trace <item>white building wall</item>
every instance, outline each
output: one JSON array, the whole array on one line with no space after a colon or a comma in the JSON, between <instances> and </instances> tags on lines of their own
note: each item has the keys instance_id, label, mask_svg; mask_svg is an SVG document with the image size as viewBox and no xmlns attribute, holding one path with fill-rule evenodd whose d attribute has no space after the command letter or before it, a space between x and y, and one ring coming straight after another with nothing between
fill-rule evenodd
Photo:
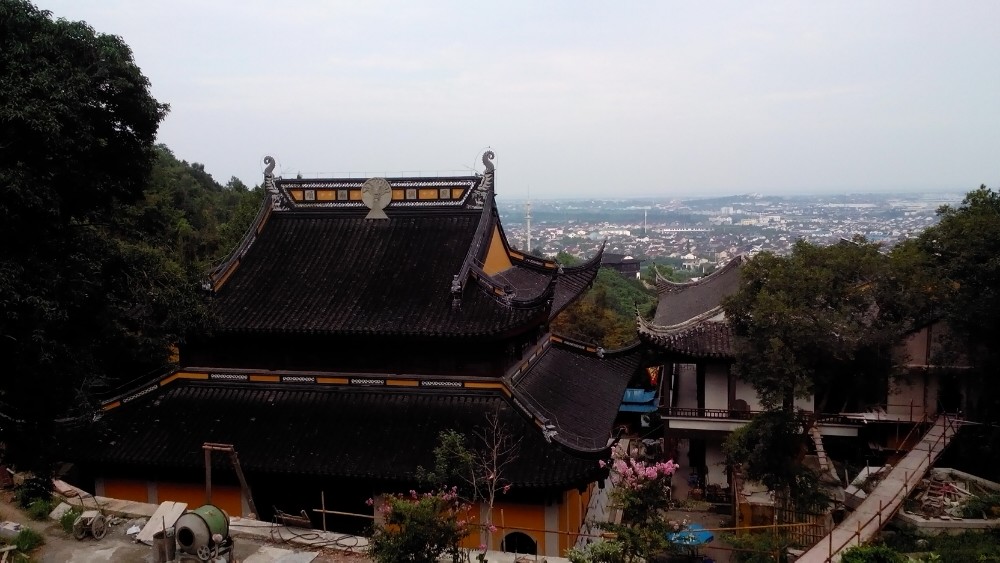
<instances>
[{"instance_id":1,"label":"white building wall","mask_svg":"<svg viewBox=\"0 0 1000 563\"><path fill-rule=\"evenodd\" d=\"M677 385L675 391L677 399L676 406L682 408L698 408L697 395L697 372L695 364L678 364L676 369L678 373L676 381Z\"/></svg>"},{"instance_id":2,"label":"white building wall","mask_svg":"<svg viewBox=\"0 0 1000 563\"><path fill-rule=\"evenodd\" d=\"M706 484L711 485L719 485L723 487L728 486L728 479L725 464L725 457L722 447L723 439L717 440L706 440L706 461L707 471Z\"/></svg>"},{"instance_id":3,"label":"white building wall","mask_svg":"<svg viewBox=\"0 0 1000 563\"><path fill-rule=\"evenodd\" d=\"M707 364L705 375L705 409L718 409L729 410L729 372L728 365L712 364Z\"/></svg>"},{"instance_id":4,"label":"white building wall","mask_svg":"<svg viewBox=\"0 0 1000 563\"><path fill-rule=\"evenodd\" d=\"M759 411L764 410L761 404L757 393L752 385L736 377L735 382L735 399L741 399L747 402L750 411ZM813 412L815 408L815 396L803 397L797 397L794 403L795 407L809 412Z\"/></svg>"},{"instance_id":5,"label":"white building wall","mask_svg":"<svg viewBox=\"0 0 1000 563\"><path fill-rule=\"evenodd\" d=\"M909 374L907 378L894 378L889 385L887 412L891 414L904 415L908 416L912 413L914 419L919 419L924 413L933 414L937 412L937 406L939 390L939 382L936 373L918 372Z\"/></svg>"},{"instance_id":6,"label":"white building wall","mask_svg":"<svg viewBox=\"0 0 1000 563\"><path fill-rule=\"evenodd\" d=\"M811 395L805 398L799 397L796 398L794 404L797 409L799 409L810 412L815 412L815 397Z\"/></svg>"},{"instance_id":7,"label":"white building wall","mask_svg":"<svg viewBox=\"0 0 1000 563\"><path fill-rule=\"evenodd\" d=\"M763 410L760 403L757 393L753 386L739 378L735 378L735 399L745 401L751 411L758 411Z\"/></svg>"}]
</instances>

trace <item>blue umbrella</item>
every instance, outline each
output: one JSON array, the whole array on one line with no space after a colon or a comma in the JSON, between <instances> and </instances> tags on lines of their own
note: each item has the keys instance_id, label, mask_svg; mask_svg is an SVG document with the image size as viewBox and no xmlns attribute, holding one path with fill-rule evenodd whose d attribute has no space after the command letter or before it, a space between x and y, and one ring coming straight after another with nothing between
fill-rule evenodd
<instances>
[{"instance_id":1,"label":"blue umbrella","mask_svg":"<svg viewBox=\"0 0 1000 563\"><path fill-rule=\"evenodd\" d=\"M667 540L674 544L690 547L696 547L711 542L714 538L712 533L704 529L704 527L697 523L690 523L685 530L666 534Z\"/></svg>"}]
</instances>

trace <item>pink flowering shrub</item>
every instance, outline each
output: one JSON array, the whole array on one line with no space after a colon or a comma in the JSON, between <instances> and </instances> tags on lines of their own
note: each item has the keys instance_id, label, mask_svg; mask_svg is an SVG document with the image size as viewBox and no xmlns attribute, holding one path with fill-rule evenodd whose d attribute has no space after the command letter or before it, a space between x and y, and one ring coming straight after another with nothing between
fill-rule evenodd
<instances>
[{"instance_id":1,"label":"pink flowering shrub","mask_svg":"<svg viewBox=\"0 0 1000 563\"><path fill-rule=\"evenodd\" d=\"M666 535L681 528L685 524L665 520L665 513L671 498L671 477L679 466L671 461L648 463L630 458L622 452L616 450L610 463L611 469L610 478L615 487L610 493L612 504L623 511L621 524L602 523L601 528L614 534L614 538L602 543L591 544L581 550L571 550L566 554L574 563L647 561L651 558L672 548ZM598 463L602 468L609 465L603 461Z\"/></svg>"},{"instance_id":2,"label":"pink flowering shrub","mask_svg":"<svg viewBox=\"0 0 1000 563\"><path fill-rule=\"evenodd\" d=\"M678 465L672 461L659 462L652 464L630 458L616 451L612 464L611 479L616 488L612 493L612 500L623 512L623 522L640 523L655 517L657 512L666 508L671 498L671 476L676 472Z\"/></svg>"},{"instance_id":3,"label":"pink flowering shrub","mask_svg":"<svg viewBox=\"0 0 1000 563\"><path fill-rule=\"evenodd\" d=\"M472 532L471 506L460 499L456 487L432 493L419 494L413 489L407 494L388 495L383 503L375 509L382 515L383 523L375 525L369 541L368 555L378 563L408 562L413 563L433 563L446 552L457 558L459 551L459 543Z\"/></svg>"}]
</instances>

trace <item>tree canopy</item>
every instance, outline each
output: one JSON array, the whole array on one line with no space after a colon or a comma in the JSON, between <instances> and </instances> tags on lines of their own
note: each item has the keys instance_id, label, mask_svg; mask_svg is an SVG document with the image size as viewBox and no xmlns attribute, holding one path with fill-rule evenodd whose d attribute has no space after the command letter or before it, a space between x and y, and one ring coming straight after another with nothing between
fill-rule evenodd
<instances>
[{"instance_id":1,"label":"tree canopy","mask_svg":"<svg viewBox=\"0 0 1000 563\"><path fill-rule=\"evenodd\" d=\"M55 430L89 418L94 406L94 392L166 367L172 345L182 340L188 328L207 322L197 284L202 272L227 244L234 244L241 219L199 200L199 193L238 194L230 203L220 194L213 201L235 209L257 196L240 185L225 191L197 166L179 162L164 148L154 146L156 131L168 107L155 100L127 45L117 37L96 32L85 23L60 20L22 0L0 0L0 137L0 173L5 179L0 200L0 236L6 243L0 258L0 352L6 361L7 375L0 380L0 438L5 462L45 472L59 449Z\"/></svg>"},{"instance_id":2,"label":"tree canopy","mask_svg":"<svg viewBox=\"0 0 1000 563\"><path fill-rule=\"evenodd\" d=\"M579 300L569 307L555 319L552 326L554 331L571 337L597 343L609 349L620 348L637 340L635 314L637 306L644 315L649 315L656 302L655 292L647 288L638 280L625 278L610 268L601 268L593 285Z\"/></svg>"},{"instance_id":3,"label":"tree canopy","mask_svg":"<svg viewBox=\"0 0 1000 563\"><path fill-rule=\"evenodd\" d=\"M849 397L877 402L885 388L892 364L891 352L900 335L913 324L912 308L903 301L905 281L893 275L891 260L876 244L858 239L821 248L803 241L798 242L789 256L779 256L766 252L759 254L745 266L739 291L725 300L724 308L735 333L739 336L736 365L739 375L756 388L765 406L792 409L794 397L816 394L817 410L843 410Z\"/></svg>"},{"instance_id":4,"label":"tree canopy","mask_svg":"<svg viewBox=\"0 0 1000 563\"><path fill-rule=\"evenodd\" d=\"M922 267L933 275L938 284L925 286L937 296L936 313L967 341L973 354L971 360L980 364L996 362L995 344L1000 336L1000 194L984 186L969 192L959 206L943 206L938 212L940 219L938 224L927 229L917 238L902 246L900 250L918 251L923 257Z\"/></svg>"}]
</instances>

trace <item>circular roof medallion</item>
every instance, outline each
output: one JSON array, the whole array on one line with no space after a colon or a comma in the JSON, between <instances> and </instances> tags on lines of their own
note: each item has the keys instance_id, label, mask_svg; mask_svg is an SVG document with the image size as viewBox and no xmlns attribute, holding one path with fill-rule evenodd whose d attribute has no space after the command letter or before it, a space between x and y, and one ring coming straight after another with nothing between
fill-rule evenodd
<instances>
[{"instance_id":1,"label":"circular roof medallion","mask_svg":"<svg viewBox=\"0 0 1000 563\"><path fill-rule=\"evenodd\" d=\"M392 192L391 187L385 178L370 178L362 184L361 193L362 202L371 210L365 219L389 219L383 210L392 201Z\"/></svg>"}]
</instances>

